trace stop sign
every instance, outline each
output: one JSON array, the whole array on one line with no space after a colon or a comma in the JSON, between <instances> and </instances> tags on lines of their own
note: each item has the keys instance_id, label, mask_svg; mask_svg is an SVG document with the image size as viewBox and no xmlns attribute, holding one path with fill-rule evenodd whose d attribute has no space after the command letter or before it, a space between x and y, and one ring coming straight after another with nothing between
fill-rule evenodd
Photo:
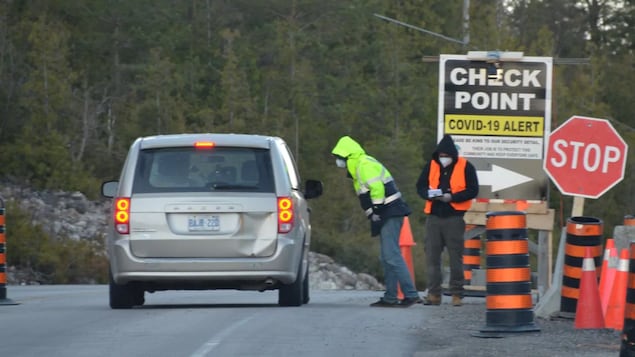
<instances>
[{"instance_id":1,"label":"stop sign","mask_svg":"<svg viewBox=\"0 0 635 357\"><path fill-rule=\"evenodd\" d=\"M548 146L545 160L543 164L544 169L562 194L586 197L594 199L599 197L623 179L625 169L627 150L627 145L607 120L587 117L573 116L551 133L548 140Z\"/></svg>"}]
</instances>

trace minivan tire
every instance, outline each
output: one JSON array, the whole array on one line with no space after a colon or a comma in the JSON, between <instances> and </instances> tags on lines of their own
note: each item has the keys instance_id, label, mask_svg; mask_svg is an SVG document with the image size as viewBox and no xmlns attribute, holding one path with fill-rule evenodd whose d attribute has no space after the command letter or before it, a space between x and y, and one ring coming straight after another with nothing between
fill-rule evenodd
<instances>
[{"instance_id":1,"label":"minivan tire","mask_svg":"<svg viewBox=\"0 0 635 357\"><path fill-rule=\"evenodd\" d=\"M281 306L301 306L304 300L303 296L304 288L304 281L302 271L302 260L299 261L298 268L297 277L294 283L288 284L282 284L278 291L279 295L278 304Z\"/></svg>"},{"instance_id":2,"label":"minivan tire","mask_svg":"<svg viewBox=\"0 0 635 357\"><path fill-rule=\"evenodd\" d=\"M310 300L309 283L309 269L307 269L303 282L303 304L308 304Z\"/></svg>"},{"instance_id":3,"label":"minivan tire","mask_svg":"<svg viewBox=\"0 0 635 357\"><path fill-rule=\"evenodd\" d=\"M144 291L136 288L129 284L121 285L115 283L111 272L109 272L109 304L112 309L129 309L136 305L142 305L144 302Z\"/></svg>"}]
</instances>

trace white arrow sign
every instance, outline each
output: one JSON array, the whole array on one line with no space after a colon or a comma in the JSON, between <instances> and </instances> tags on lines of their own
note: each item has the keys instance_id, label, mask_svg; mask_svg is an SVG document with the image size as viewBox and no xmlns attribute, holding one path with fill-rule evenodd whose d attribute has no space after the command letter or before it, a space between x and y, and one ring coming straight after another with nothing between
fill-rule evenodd
<instances>
[{"instance_id":1,"label":"white arrow sign","mask_svg":"<svg viewBox=\"0 0 635 357\"><path fill-rule=\"evenodd\" d=\"M492 193L494 192L525 183L533 180L534 179L496 165L492 165L492 170L488 171L477 171L478 180L480 185L487 186L491 186Z\"/></svg>"}]
</instances>

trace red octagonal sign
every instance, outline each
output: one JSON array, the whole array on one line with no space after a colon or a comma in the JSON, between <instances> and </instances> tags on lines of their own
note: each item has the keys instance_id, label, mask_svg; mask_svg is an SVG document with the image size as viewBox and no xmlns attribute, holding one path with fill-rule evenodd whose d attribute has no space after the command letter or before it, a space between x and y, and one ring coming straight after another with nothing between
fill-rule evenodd
<instances>
[{"instance_id":1,"label":"red octagonal sign","mask_svg":"<svg viewBox=\"0 0 635 357\"><path fill-rule=\"evenodd\" d=\"M562 194L592 198L598 198L624 178L627 150L627 145L608 120L585 117L573 116L551 133L549 137L546 157L543 165L545 170Z\"/></svg>"}]
</instances>

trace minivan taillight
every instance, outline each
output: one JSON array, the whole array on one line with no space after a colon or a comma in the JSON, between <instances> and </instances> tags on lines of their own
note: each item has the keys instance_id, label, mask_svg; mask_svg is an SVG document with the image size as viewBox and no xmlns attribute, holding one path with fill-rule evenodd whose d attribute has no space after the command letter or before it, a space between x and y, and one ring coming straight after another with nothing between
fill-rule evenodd
<instances>
[{"instance_id":1,"label":"minivan taillight","mask_svg":"<svg viewBox=\"0 0 635 357\"><path fill-rule=\"evenodd\" d=\"M130 198L126 197L120 197L116 199L114 205L114 216L115 230L120 234L129 234L130 212Z\"/></svg>"},{"instance_id":2,"label":"minivan taillight","mask_svg":"<svg viewBox=\"0 0 635 357\"><path fill-rule=\"evenodd\" d=\"M278 197L278 233L287 233L291 231L293 227L293 222L294 218L293 211L293 203L290 197Z\"/></svg>"}]
</instances>

